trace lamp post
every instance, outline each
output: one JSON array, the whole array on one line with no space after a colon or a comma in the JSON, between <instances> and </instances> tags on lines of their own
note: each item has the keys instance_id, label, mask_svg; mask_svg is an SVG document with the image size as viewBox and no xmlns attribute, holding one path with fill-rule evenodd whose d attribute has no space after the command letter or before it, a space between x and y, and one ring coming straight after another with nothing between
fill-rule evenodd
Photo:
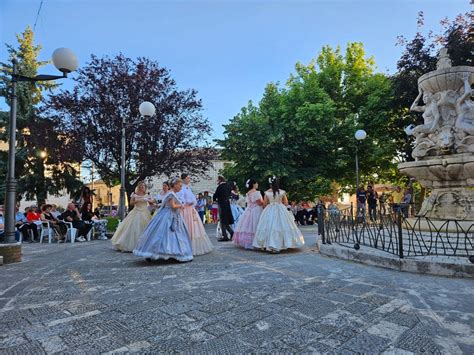
<instances>
[{"instance_id":1,"label":"lamp post","mask_svg":"<svg viewBox=\"0 0 474 355\"><path fill-rule=\"evenodd\" d=\"M17 63L16 59L11 60L13 65L12 78L11 108L9 122L9 140L8 163L8 170L6 179L5 218L5 236L7 243L15 243L15 216L16 194L15 164L16 146L16 126L17 104L17 82L31 82L57 80L57 79L66 78L68 73L76 70L78 66L78 61L72 50L65 48L58 48L53 53L52 57L53 63L57 69L64 74L60 76L54 75L38 75L34 77L29 77L18 74L17 67Z\"/></svg>"},{"instance_id":2,"label":"lamp post","mask_svg":"<svg viewBox=\"0 0 474 355\"><path fill-rule=\"evenodd\" d=\"M122 119L121 142L121 182L119 204L119 209L118 214L121 221L125 218L125 191L126 193L125 184L125 176L126 154L126 137L125 135L127 127L132 126L139 121L135 121L128 123L125 122L125 118ZM145 117L152 117L155 113L155 106L150 102L145 101L140 104L139 109L140 114Z\"/></svg>"},{"instance_id":3,"label":"lamp post","mask_svg":"<svg viewBox=\"0 0 474 355\"><path fill-rule=\"evenodd\" d=\"M359 186L359 172L358 153L358 142L364 139L365 139L367 135L365 131L363 130L357 130L355 133L355 137L357 141L358 141L356 145L356 153L355 157L356 171L356 187L358 190Z\"/></svg>"}]
</instances>

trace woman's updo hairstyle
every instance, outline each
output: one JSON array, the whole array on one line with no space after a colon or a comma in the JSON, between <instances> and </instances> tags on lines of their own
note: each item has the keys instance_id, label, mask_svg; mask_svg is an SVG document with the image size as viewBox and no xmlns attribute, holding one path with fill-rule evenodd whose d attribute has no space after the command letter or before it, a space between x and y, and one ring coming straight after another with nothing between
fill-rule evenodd
<instances>
[{"instance_id":1,"label":"woman's updo hairstyle","mask_svg":"<svg viewBox=\"0 0 474 355\"><path fill-rule=\"evenodd\" d=\"M274 195L275 198L276 196L276 194L279 193L279 179L274 176L273 176L269 178L269 182Z\"/></svg>"},{"instance_id":2,"label":"woman's updo hairstyle","mask_svg":"<svg viewBox=\"0 0 474 355\"><path fill-rule=\"evenodd\" d=\"M250 190L254 187L253 186L258 182L254 179L251 178L246 181L245 185L248 190Z\"/></svg>"},{"instance_id":3,"label":"woman's updo hairstyle","mask_svg":"<svg viewBox=\"0 0 474 355\"><path fill-rule=\"evenodd\" d=\"M176 177L175 177L171 179L169 183L169 186L172 188L179 183L183 182L182 181L180 178Z\"/></svg>"}]
</instances>

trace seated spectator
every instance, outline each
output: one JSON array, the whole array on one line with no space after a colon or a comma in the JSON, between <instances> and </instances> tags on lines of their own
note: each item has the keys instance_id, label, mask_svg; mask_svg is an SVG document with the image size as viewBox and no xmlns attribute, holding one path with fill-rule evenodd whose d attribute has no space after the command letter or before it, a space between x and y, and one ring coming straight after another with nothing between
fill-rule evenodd
<instances>
[{"instance_id":1,"label":"seated spectator","mask_svg":"<svg viewBox=\"0 0 474 355\"><path fill-rule=\"evenodd\" d=\"M31 243L38 239L38 228L36 224L28 222L27 219L23 213L19 211L18 206L16 209L15 221L15 225L17 229L23 236L23 241L27 241ZM30 237L29 231L31 231L33 235L31 236Z\"/></svg>"},{"instance_id":2,"label":"seated spectator","mask_svg":"<svg viewBox=\"0 0 474 355\"><path fill-rule=\"evenodd\" d=\"M91 223L95 229L98 234L98 240L107 240L107 225L108 221L104 219L100 219L96 216L92 210L92 204L89 202L82 206L81 212L81 216L83 221Z\"/></svg>"},{"instance_id":3,"label":"seated spectator","mask_svg":"<svg viewBox=\"0 0 474 355\"><path fill-rule=\"evenodd\" d=\"M54 218L58 220L60 219L61 214L62 213L57 210L57 206L54 204L52 204L51 207L51 213Z\"/></svg>"},{"instance_id":4,"label":"seated spectator","mask_svg":"<svg viewBox=\"0 0 474 355\"><path fill-rule=\"evenodd\" d=\"M5 222L3 214L4 212L4 206L2 205L0 205L0 241L4 241L5 237L5 232L4 230L5 226ZM16 229L15 234L15 240L18 241L19 241L19 237L20 235L18 231Z\"/></svg>"},{"instance_id":5,"label":"seated spectator","mask_svg":"<svg viewBox=\"0 0 474 355\"><path fill-rule=\"evenodd\" d=\"M25 207L24 212L24 213L25 219L26 217L30 211L30 207Z\"/></svg>"},{"instance_id":6,"label":"seated spectator","mask_svg":"<svg viewBox=\"0 0 474 355\"><path fill-rule=\"evenodd\" d=\"M297 224L302 225L306 225L309 218L309 213L305 207L305 205L301 203L296 206L297 211L296 216L296 218Z\"/></svg>"},{"instance_id":7,"label":"seated spectator","mask_svg":"<svg viewBox=\"0 0 474 355\"><path fill-rule=\"evenodd\" d=\"M33 205L34 206L31 206L29 211L26 216L27 221L31 223L41 224L40 219L41 215L39 211L38 210L37 206Z\"/></svg>"},{"instance_id":8,"label":"seated spectator","mask_svg":"<svg viewBox=\"0 0 474 355\"><path fill-rule=\"evenodd\" d=\"M92 227L92 224L87 224L82 220L79 211L73 202L68 204L67 209L62 215L63 221L68 222L72 222L72 226L78 230L78 236L77 241L82 242L86 241L85 237L89 232Z\"/></svg>"},{"instance_id":9,"label":"seated spectator","mask_svg":"<svg viewBox=\"0 0 474 355\"><path fill-rule=\"evenodd\" d=\"M46 204L42 207L41 221L44 222L49 222L51 227L57 232L56 238L58 242L62 242L66 239L65 238L67 232L67 228L64 222L60 221L52 215L51 208L52 210L52 205Z\"/></svg>"}]
</instances>

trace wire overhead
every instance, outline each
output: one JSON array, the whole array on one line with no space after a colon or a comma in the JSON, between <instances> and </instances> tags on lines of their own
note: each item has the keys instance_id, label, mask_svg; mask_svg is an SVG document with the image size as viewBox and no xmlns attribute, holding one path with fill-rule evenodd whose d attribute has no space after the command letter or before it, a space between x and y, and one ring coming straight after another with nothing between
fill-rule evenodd
<instances>
[{"instance_id":1,"label":"wire overhead","mask_svg":"<svg viewBox=\"0 0 474 355\"><path fill-rule=\"evenodd\" d=\"M40 12L42 8L43 2L43 0L41 0L37 13L35 21L33 28L33 31L35 31L37 23L40 13Z\"/></svg>"}]
</instances>

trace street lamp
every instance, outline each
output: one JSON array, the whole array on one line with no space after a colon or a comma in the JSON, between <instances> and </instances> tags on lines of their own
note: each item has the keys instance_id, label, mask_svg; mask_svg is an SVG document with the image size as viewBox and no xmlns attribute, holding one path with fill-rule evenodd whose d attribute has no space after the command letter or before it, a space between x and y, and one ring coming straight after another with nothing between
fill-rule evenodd
<instances>
[{"instance_id":1,"label":"street lamp","mask_svg":"<svg viewBox=\"0 0 474 355\"><path fill-rule=\"evenodd\" d=\"M125 118L123 118L122 121L121 147L121 182L119 204L119 210L118 212L120 220L124 221L123 220L125 216L125 176L126 154L126 138L125 134L126 130L126 127L132 126L140 121L139 120L128 123L125 122ZM151 102L145 101L140 104L139 109L140 114L145 117L152 117L155 113L155 106Z\"/></svg>"},{"instance_id":2,"label":"street lamp","mask_svg":"<svg viewBox=\"0 0 474 355\"><path fill-rule=\"evenodd\" d=\"M358 190L359 186L359 172L358 153L358 144L356 144L356 153L355 157L356 169L356 187ZM367 135L365 131L360 129L355 132L355 137L357 141L360 141L365 139Z\"/></svg>"},{"instance_id":3,"label":"street lamp","mask_svg":"<svg viewBox=\"0 0 474 355\"><path fill-rule=\"evenodd\" d=\"M9 124L9 141L8 164L8 170L6 180L5 217L5 236L7 243L15 243L15 216L16 194L15 163L16 147L16 126L17 104L17 82L31 82L57 80L57 79L66 78L68 73L76 70L78 66L78 61L72 50L65 48L58 48L53 53L52 57L53 63L57 69L63 73L63 76L41 74L34 77L29 77L18 74L17 69L17 61L14 57L12 61L12 82L11 105Z\"/></svg>"}]
</instances>

